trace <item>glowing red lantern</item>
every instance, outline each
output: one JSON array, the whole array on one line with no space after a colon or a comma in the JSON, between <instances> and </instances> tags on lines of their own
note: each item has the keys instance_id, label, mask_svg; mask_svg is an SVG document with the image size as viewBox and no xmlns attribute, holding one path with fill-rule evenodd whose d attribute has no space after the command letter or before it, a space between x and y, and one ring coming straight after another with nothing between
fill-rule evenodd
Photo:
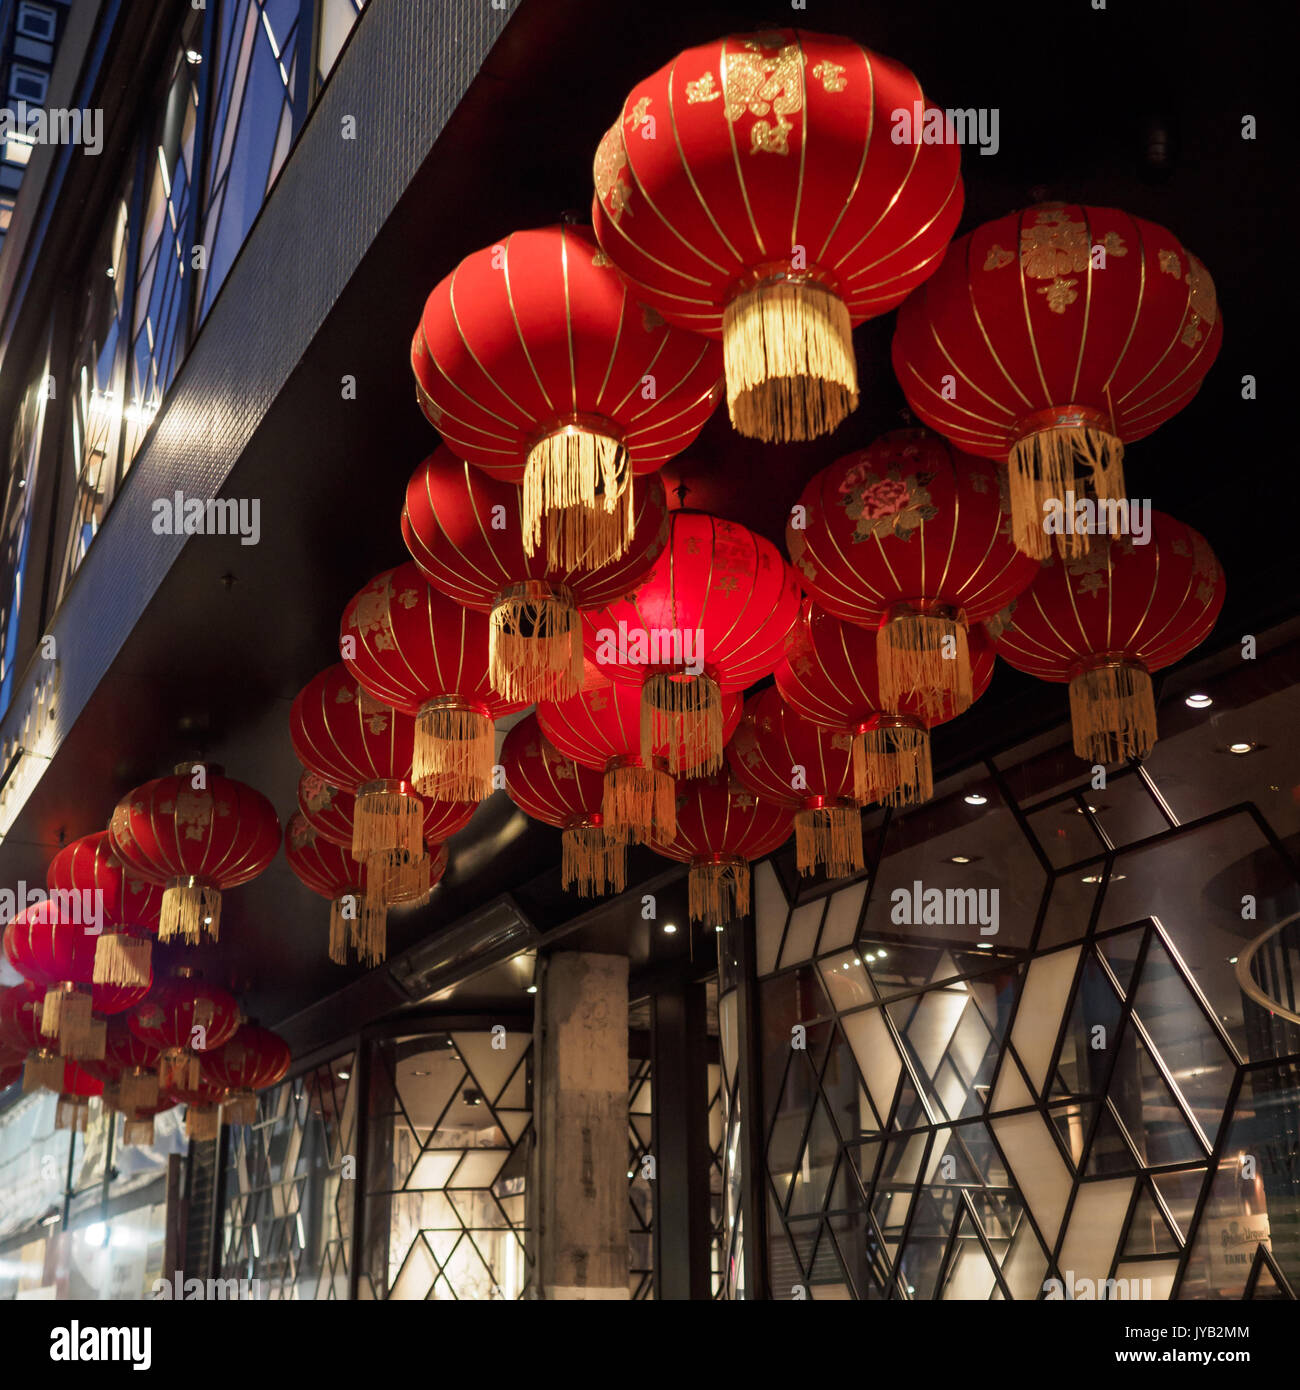
<instances>
[{"instance_id":1,"label":"glowing red lantern","mask_svg":"<svg viewBox=\"0 0 1300 1390\"><path fill-rule=\"evenodd\" d=\"M317 773L304 770L299 780L297 792L297 801L299 812L318 834L336 843L351 848L355 807L355 798L352 794L332 785Z\"/></svg>"},{"instance_id":2,"label":"glowing red lantern","mask_svg":"<svg viewBox=\"0 0 1300 1390\"><path fill-rule=\"evenodd\" d=\"M678 510L671 513L669 543L636 594L585 616L587 653L604 675L643 686L641 755L648 760L656 745L666 744L670 772L686 775L717 769L723 750L723 694L738 693L771 672L783 653L786 636L799 615L800 583L773 544L742 526L701 512Z\"/></svg>"},{"instance_id":3,"label":"glowing red lantern","mask_svg":"<svg viewBox=\"0 0 1300 1390\"><path fill-rule=\"evenodd\" d=\"M128 1025L137 1036L160 1052L159 1076L162 1089L175 1090L177 1085L191 1083L199 1074L199 1055L220 1046L233 1036L239 1025L238 1003L227 991L195 976L187 969L182 969L173 977L158 982L150 996L128 1017Z\"/></svg>"},{"instance_id":4,"label":"glowing red lantern","mask_svg":"<svg viewBox=\"0 0 1300 1390\"><path fill-rule=\"evenodd\" d=\"M205 1054L200 1064L204 1080L227 1091L225 1104L228 1121L237 1124L253 1124L257 1118L257 1092L275 1085L287 1075L291 1062L291 1052L287 1043L276 1033L250 1022L243 1023L234 1036L220 1047Z\"/></svg>"},{"instance_id":5,"label":"glowing red lantern","mask_svg":"<svg viewBox=\"0 0 1300 1390\"><path fill-rule=\"evenodd\" d=\"M964 711L973 699L967 627L995 614L1030 584L1038 568L1015 548L1010 536L1010 516L1001 491L1006 476L990 462L954 452L942 439L925 431L903 430L884 435L867 449L841 459L815 475L806 486L787 530L787 549L806 586L820 607L843 620L876 629L881 696L891 710L914 698L927 716Z\"/></svg>"},{"instance_id":6,"label":"glowing red lantern","mask_svg":"<svg viewBox=\"0 0 1300 1390\"><path fill-rule=\"evenodd\" d=\"M17 986L0 988L0 1042L24 1056L23 1085L24 1093L43 1088L58 1090L64 1075L65 1059L58 1054L58 1039L44 1032L42 1027L45 992L43 987L31 981L25 980Z\"/></svg>"},{"instance_id":7,"label":"glowing red lantern","mask_svg":"<svg viewBox=\"0 0 1300 1390\"><path fill-rule=\"evenodd\" d=\"M736 780L728 767L707 777L676 780L676 833L671 841L655 840L654 849L664 856L689 864L689 911L691 919L718 927L750 911L750 862L771 853L789 837L793 823L790 810L756 797Z\"/></svg>"},{"instance_id":8,"label":"glowing red lantern","mask_svg":"<svg viewBox=\"0 0 1300 1390\"><path fill-rule=\"evenodd\" d=\"M667 501L661 479L651 474L638 490L634 506L633 531L627 551L616 561L600 564L581 560L566 566L551 566L541 551L530 557L525 545L522 490L459 461L443 446L416 469L408 485L401 525L406 543L420 571L431 585L463 606L490 614L489 672L492 688L511 701L567 698L582 685L582 632L577 610L598 607L632 591L648 571L667 539Z\"/></svg>"},{"instance_id":9,"label":"glowing red lantern","mask_svg":"<svg viewBox=\"0 0 1300 1390\"><path fill-rule=\"evenodd\" d=\"M634 534L633 475L655 471L694 440L715 408L722 365L715 345L670 327L638 306L586 227L554 226L517 233L464 259L430 294L413 342L411 359L422 409L458 457L523 488L524 546L529 556L540 550L543 530L551 569L608 562L624 554Z\"/></svg>"},{"instance_id":10,"label":"glowing red lantern","mask_svg":"<svg viewBox=\"0 0 1300 1390\"><path fill-rule=\"evenodd\" d=\"M1048 202L986 223L952 244L939 270L901 308L893 344L894 370L915 414L964 450L1008 462L1015 541L1025 552L1041 559L1049 553L1052 537L1044 527L1046 505L1065 505L1076 480L1100 499L1124 498L1123 445L1145 437L1192 400L1218 352L1223 332L1213 282L1201 263L1164 227L1110 208ZM1060 534L1065 554L1086 553L1087 530Z\"/></svg>"},{"instance_id":11,"label":"glowing red lantern","mask_svg":"<svg viewBox=\"0 0 1300 1390\"><path fill-rule=\"evenodd\" d=\"M1223 605L1225 586L1222 570L1208 543L1191 527L1152 510L1149 542L1137 545L1132 537L1095 537L1089 553L1081 557L1048 559L1033 584L1010 611L988 625L999 655L1016 668L1043 681L1068 683L1074 746L1077 755L1097 765L1147 755L1157 739L1152 673L1179 660L1209 636Z\"/></svg>"},{"instance_id":12,"label":"glowing red lantern","mask_svg":"<svg viewBox=\"0 0 1300 1390\"><path fill-rule=\"evenodd\" d=\"M593 221L598 238L638 298L672 323L723 340L729 415L741 434L766 440L809 439L832 430L857 404L859 393L850 327L892 309L935 268L960 218L963 200L957 143L924 141L925 124L936 124L917 80L906 68L846 38L791 29L771 29L690 48L633 89L595 154Z\"/></svg>"},{"instance_id":13,"label":"glowing red lantern","mask_svg":"<svg viewBox=\"0 0 1300 1390\"><path fill-rule=\"evenodd\" d=\"M104 1058L81 1060L82 1068L116 1090L115 1107L129 1114L155 1105L159 1098L159 1068L161 1060L161 1051L132 1030L128 1017L119 1015L107 1020Z\"/></svg>"},{"instance_id":14,"label":"glowing red lantern","mask_svg":"<svg viewBox=\"0 0 1300 1390\"><path fill-rule=\"evenodd\" d=\"M521 707L493 691L489 675L489 623L482 614L469 610L429 585L414 563L408 562L376 577L347 604L341 624L341 645L345 665L359 685L373 697L407 715L416 716L412 779L419 794L454 800L482 800L491 794L496 718Z\"/></svg>"},{"instance_id":15,"label":"glowing red lantern","mask_svg":"<svg viewBox=\"0 0 1300 1390\"><path fill-rule=\"evenodd\" d=\"M829 877L843 877L864 869L860 808L856 793L852 736L825 731L787 706L775 685L748 699L741 721L727 747L727 760L738 781L761 799L793 809L799 872L810 875L821 863Z\"/></svg>"},{"instance_id":16,"label":"glowing red lantern","mask_svg":"<svg viewBox=\"0 0 1300 1390\"><path fill-rule=\"evenodd\" d=\"M129 984L147 983L151 976L151 934L156 934L161 921L162 888L128 869L112 849L107 831L84 836L62 849L51 861L47 871L47 887L64 917L73 915L62 909L73 901L70 895L79 895L82 903L97 902L102 923L112 929L101 934L96 943L93 978L96 983Z\"/></svg>"},{"instance_id":17,"label":"glowing red lantern","mask_svg":"<svg viewBox=\"0 0 1300 1390\"><path fill-rule=\"evenodd\" d=\"M209 1142L219 1138L222 1119L222 1108L227 1094L225 1089L199 1076L171 1085L170 1091L175 1101L186 1105L185 1124L186 1138L194 1142Z\"/></svg>"},{"instance_id":18,"label":"glowing red lantern","mask_svg":"<svg viewBox=\"0 0 1300 1390\"><path fill-rule=\"evenodd\" d=\"M537 710L540 731L562 755L603 774L602 812L608 836L615 841L648 844L653 837L671 840L675 832L675 792L669 754L677 765L684 763L686 736L682 718L677 720L676 736L655 742L649 758L642 752L642 697L639 687L607 679L596 666L588 661L584 689L574 697L560 702L539 702ZM729 738L742 713L739 694L721 694L722 739ZM660 720L660 732L671 722Z\"/></svg>"},{"instance_id":19,"label":"glowing red lantern","mask_svg":"<svg viewBox=\"0 0 1300 1390\"><path fill-rule=\"evenodd\" d=\"M776 686L788 707L821 728L852 736L855 794L860 801L877 800L894 806L927 800L934 794L929 731L958 713L950 694L940 714L926 713L918 697L906 697L891 709L881 695L875 633L839 620L807 600L800 619L789 638L785 660L776 668ZM972 674L972 699L978 699L991 683L995 662L993 648L982 627L976 625L967 634Z\"/></svg>"},{"instance_id":20,"label":"glowing red lantern","mask_svg":"<svg viewBox=\"0 0 1300 1390\"><path fill-rule=\"evenodd\" d=\"M516 723L504 740L501 757L509 797L528 815L562 831L561 873L563 886L587 897L608 892L622 892L626 883L626 840L607 835L602 807L605 782L601 774L561 754L542 733L537 712Z\"/></svg>"},{"instance_id":21,"label":"glowing red lantern","mask_svg":"<svg viewBox=\"0 0 1300 1390\"><path fill-rule=\"evenodd\" d=\"M164 884L159 931L162 942L180 935L187 943L218 939L222 892L255 879L270 864L280 844L280 827L272 804L258 790L224 775L220 765L196 761L179 764L172 775L145 783L121 799L108 826L112 849L130 868L152 882Z\"/></svg>"}]
</instances>

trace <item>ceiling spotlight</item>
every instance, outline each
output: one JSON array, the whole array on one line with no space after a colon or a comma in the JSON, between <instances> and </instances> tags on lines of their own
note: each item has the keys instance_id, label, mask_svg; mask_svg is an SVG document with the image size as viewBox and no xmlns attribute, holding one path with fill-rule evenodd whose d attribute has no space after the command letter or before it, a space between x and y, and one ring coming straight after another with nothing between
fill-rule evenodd
<instances>
[{"instance_id":1,"label":"ceiling spotlight","mask_svg":"<svg viewBox=\"0 0 1300 1390\"><path fill-rule=\"evenodd\" d=\"M887 952L883 949L878 949L876 953L877 959L885 959Z\"/></svg>"},{"instance_id":2,"label":"ceiling spotlight","mask_svg":"<svg viewBox=\"0 0 1300 1390\"><path fill-rule=\"evenodd\" d=\"M956 855L951 857L948 862L960 865L968 864L972 862L972 857L963 855Z\"/></svg>"},{"instance_id":3,"label":"ceiling spotlight","mask_svg":"<svg viewBox=\"0 0 1300 1390\"><path fill-rule=\"evenodd\" d=\"M1228 747L1228 751L1233 754L1238 755L1244 755L1254 751L1257 745L1254 742L1242 741L1232 743Z\"/></svg>"},{"instance_id":4,"label":"ceiling spotlight","mask_svg":"<svg viewBox=\"0 0 1300 1390\"><path fill-rule=\"evenodd\" d=\"M1234 956L1227 958L1228 963L1235 965L1238 961L1238 956Z\"/></svg>"},{"instance_id":5,"label":"ceiling spotlight","mask_svg":"<svg viewBox=\"0 0 1300 1390\"><path fill-rule=\"evenodd\" d=\"M663 927L664 932L668 934L675 934L677 930L676 924L670 922L666 922Z\"/></svg>"},{"instance_id":6,"label":"ceiling spotlight","mask_svg":"<svg viewBox=\"0 0 1300 1390\"><path fill-rule=\"evenodd\" d=\"M534 983L530 983L524 991L530 994L536 994L538 991L538 986Z\"/></svg>"},{"instance_id":7,"label":"ceiling spotlight","mask_svg":"<svg viewBox=\"0 0 1300 1390\"><path fill-rule=\"evenodd\" d=\"M106 269L107 278L114 279L116 273L115 266L109 265Z\"/></svg>"},{"instance_id":8,"label":"ceiling spotlight","mask_svg":"<svg viewBox=\"0 0 1300 1390\"><path fill-rule=\"evenodd\" d=\"M1196 709L1201 709L1206 708L1212 705L1213 701L1211 697L1202 693L1195 693L1186 697L1185 702L1186 706Z\"/></svg>"},{"instance_id":9,"label":"ceiling spotlight","mask_svg":"<svg viewBox=\"0 0 1300 1390\"><path fill-rule=\"evenodd\" d=\"M202 61L202 54L197 50L190 48L186 50L186 59L189 64L195 66L200 65Z\"/></svg>"},{"instance_id":10,"label":"ceiling spotlight","mask_svg":"<svg viewBox=\"0 0 1300 1390\"><path fill-rule=\"evenodd\" d=\"M977 793L972 793L967 795L963 798L966 803L973 806L981 806L987 804L987 797Z\"/></svg>"},{"instance_id":11,"label":"ceiling spotlight","mask_svg":"<svg viewBox=\"0 0 1300 1390\"><path fill-rule=\"evenodd\" d=\"M723 933L725 929L722 924L715 925L715 933Z\"/></svg>"},{"instance_id":12,"label":"ceiling spotlight","mask_svg":"<svg viewBox=\"0 0 1300 1390\"><path fill-rule=\"evenodd\" d=\"M339 1079L344 1080L350 1079L350 1071L340 1069L337 1074Z\"/></svg>"},{"instance_id":13,"label":"ceiling spotlight","mask_svg":"<svg viewBox=\"0 0 1300 1390\"><path fill-rule=\"evenodd\" d=\"M977 944L977 949L984 950L988 950L992 949L991 943L981 942Z\"/></svg>"}]
</instances>

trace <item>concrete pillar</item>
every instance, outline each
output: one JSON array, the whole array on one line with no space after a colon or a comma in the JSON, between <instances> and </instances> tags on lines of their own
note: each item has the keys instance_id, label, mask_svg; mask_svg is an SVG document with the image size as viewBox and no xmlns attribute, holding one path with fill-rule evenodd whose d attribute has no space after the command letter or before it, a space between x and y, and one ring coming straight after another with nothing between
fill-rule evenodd
<instances>
[{"instance_id":1,"label":"concrete pillar","mask_svg":"<svg viewBox=\"0 0 1300 1390\"><path fill-rule=\"evenodd\" d=\"M627 957L562 950L544 957L545 970L540 983L535 1026L536 1079L538 1284L545 1299L613 1300L628 1298L627 1094L628 1084Z\"/></svg>"}]
</instances>

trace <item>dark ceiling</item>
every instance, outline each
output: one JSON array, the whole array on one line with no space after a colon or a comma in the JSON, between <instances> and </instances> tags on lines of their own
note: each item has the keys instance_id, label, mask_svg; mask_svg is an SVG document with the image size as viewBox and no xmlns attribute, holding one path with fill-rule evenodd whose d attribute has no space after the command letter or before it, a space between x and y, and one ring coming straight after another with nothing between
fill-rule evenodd
<instances>
[{"instance_id":1,"label":"dark ceiling","mask_svg":"<svg viewBox=\"0 0 1300 1390\"><path fill-rule=\"evenodd\" d=\"M262 544L247 549L212 537L187 547L0 850L0 879L39 881L58 842L101 828L119 795L186 755L203 752L267 793L287 820L298 775L287 732L288 704L303 683L334 658L340 609L370 575L404 558L397 520L405 478L436 440L417 409L406 355L424 295L463 255L509 231L589 210L591 155L629 86L682 48L763 19L747 4L526 0L231 477L226 493L262 499ZM912 67L937 105L998 108L1001 146L995 158L965 151L966 210L959 232L1039 197L1109 203L1170 226L1212 270L1226 326L1222 352L1201 394L1181 415L1129 452L1129 487L1205 532L1225 564L1229 600L1211 646L1260 630L1296 611L1291 464L1274 465L1282 394L1261 348L1282 294L1279 126L1264 103L1282 87L1261 70L1268 43L1242 7L1141 5L871 4L858 0L818 0L792 22L850 34ZM889 367L891 314L856 331L863 404L831 438L804 446L760 447L735 435L721 410L687 454L667 470L670 484L686 483L688 505L719 511L781 542L787 510L811 472L902 422L903 399ZM281 857L262 879L230 896L221 947L205 956L207 973L232 983L265 1021L283 1020L359 976L325 960L326 905L300 888ZM391 950L412 944L486 899L510 889L544 928L566 920L583 906L559 893L556 836L524 820L499 793L453 843L452 868L430 907L391 919ZM1000 665L989 695L938 742L940 764L970 757L1060 721L1064 691L1037 685ZM618 907L614 927L630 934L638 966L686 947L650 936L632 906ZM1241 400L1244 373L1259 375L1261 400ZM358 401L340 401L339 379L357 376ZM1259 140L1241 139L1242 114L1258 116ZM646 858L632 876L662 871L663 862Z\"/></svg>"}]
</instances>

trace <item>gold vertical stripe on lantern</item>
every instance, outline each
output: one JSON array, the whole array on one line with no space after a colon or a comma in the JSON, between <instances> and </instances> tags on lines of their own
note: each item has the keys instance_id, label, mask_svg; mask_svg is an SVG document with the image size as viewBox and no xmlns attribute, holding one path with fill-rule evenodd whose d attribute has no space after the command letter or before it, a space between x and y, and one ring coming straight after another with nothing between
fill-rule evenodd
<instances>
[{"instance_id":1,"label":"gold vertical stripe on lantern","mask_svg":"<svg viewBox=\"0 0 1300 1390\"><path fill-rule=\"evenodd\" d=\"M716 681L706 674L693 675L657 672L648 675L643 686L641 702L641 748L643 761L649 762L655 749L664 747L668 770L674 776L690 777L710 774L721 766L723 757L723 721L722 694Z\"/></svg>"},{"instance_id":2,"label":"gold vertical stripe on lantern","mask_svg":"<svg viewBox=\"0 0 1300 1390\"><path fill-rule=\"evenodd\" d=\"M906 702L918 704L928 718L945 718L965 711L973 701L972 675L965 619L958 611L936 604L920 606L896 604L877 631L877 654L881 700L888 708L896 709Z\"/></svg>"},{"instance_id":3,"label":"gold vertical stripe on lantern","mask_svg":"<svg viewBox=\"0 0 1300 1390\"><path fill-rule=\"evenodd\" d=\"M401 851L416 858L423 853L423 804L400 780L378 780L361 785L356 794L351 852L355 860L365 863L386 851Z\"/></svg>"},{"instance_id":4,"label":"gold vertical stripe on lantern","mask_svg":"<svg viewBox=\"0 0 1300 1390\"><path fill-rule=\"evenodd\" d=\"M442 696L427 702L420 708L416 721L412 778L416 791L433 799L459 801L482 801L491 794L495 739L495 724L485 709L472 707L458 696ZM420 838L421 808L413 842L405 839L374 845L374 849L402 846L413 850ZM362 834L363 793L358 793L355 826L357 835ZM354 856L357 841L354 836Z\"/></svg>"},{"instance_id":5,"label":"gold vertical stripe on lantern","mask_svg":"<svg viewBox=\"0 0 1300 1390\"><path fill-rule=\"evenodd\" d=\"M564 586L541 581L527 581L508 586L497 596L490 618L489 674L494 691L511 701L563 700L580 692L583 680L583 653L580 622L572 593Z\"/></svg>"},{"instance_id":6,"label":"gold vertical stripe on lantern","mask_svg":"<svg viewBox=\"0 0 1300 1390\"><path fill-rule=\"evenodd\" d=\"M927 801L934 795L929 732L917 722L901 717L884 716L855 741L855 783L859 776L858 765L859 749L871 798L890 806L900 806Z\"/></svg>"},{"instance_id":7,"label":"gold vertical stripe on lantern","mask_svg":"<svg viewBox=\"0 0 1300 1390\"><path fill-rule=\"evenodd\" d=\"M632 472L628 452L608 421L574 421L550 431L532 445L527 456L523 485L523 540L526 554L531 557L540 548L545 530L548 569L563 571L608 564L624 555L634 532Z\"/></svg>"},{"instance_id":8,"label":"gold vertical stripe on lantern","mask_svg":"<svg viewBox=\"0 0 1300 1390\"><path fill-rule=\"evenodd\" d=\"M160 941L168 942L178 936L188 944L198 944L205 936L214 943L219 939L221 892L214 882L193 876L169 879L163 894L158 936Z\"/></svg>"},{"instance_id":9,"label":"gold vertical stripe on lantern","mask_svg":"<svg viewBox=\"0 0 1300 1390\"><path fill-rule=\"evenodd\" d=\"M724 925L748 913L750 906L750 865L742 857L721 855L691 864L688 877L689 914L692 920L715 926Z\"/></svg>"},{"instance_id":10,"label":"gold vertical stripe on lantern","mask_svg":"<svg viewBox=\"0 0 1300 1390\"><path fill-rule=\"evenodd\" d=\"M609 760L604 776L602 812L606 833L616 843L650 844L654 840L669 842L676 836L676 792L673 777L653 760L645 760L629 755Z\"/></svg>"},{"instance_id":11,"label":"gold vertical stripe on lantern","mask_svg":"<svg viewBox=\"0 0 1300 1390\"><path fill-rule=\"evenodd\" d=\"M61 1053L71 1055L70 1049L89 1037L92 1021L92 1001L89 993L79 993L71 982L62 982L48 990L42 1002L41 1032L45 1035L59 1040Z\"/></svg>"},{"instance_id":12,"label":"gold vertical stripe on lantern","mask_svg":"<svg viewBox=\"0 0 1300 1390\"><path fill-rule=\"evenodd\" d=\"M562 886L567 890L572 889L584 897L597 896L608 892L621 893L626 885L626 842L621 843L610 838L601 824L581 824L565 828L562 833Z\"/></svg>"},{"instance_id":13,"label":"gold vertical stripe on lantern","mask_svg":"<svg viewBox=\"0 0 1300 1390\"><path fill-rule=\"evenodd\" d=\"M131 936L121 931L101 935L96 945L93 972L93 983L133 986L148 986L151 976L152 943L148 938Z\"/></svg>"},{"instance_id":14,"label":"gold vertical stripe on lantern","mask_svg":"<svg viewBox=\"0 0 1300 1390\"><path fill-rule=\"evenodd\" d=\"M1027 432L1013 444L1008 459L1013 540L1020 551L1042 561L1051 553L1053 537L1045 528L1045 504L1054 500L1064 507L1067 489L1083 495L1085 488L1098 502L1125 497L1124 448L1121 439L1096 425L1064 424ZM1089 553L1088 532L1060 532L1056 537L1058 551L1069 559Z\"/></svg>"},{"instance_id":15,"label":"gold vertical stripe on lantern","mask_svg":"<svg viewBox=\"0 0 1300 1390\"><path fill-rule=\"evenodd\" d=\"M759 284L736 295L726 306L723 319L723 345L728 409L733 426L744 436L770 442L809 440L832 431L858 404L858 383L849 311L843 301L826 286L811 280L779 279Z\"/></svg>"},{"instance_id":16,"label":"gold vertical stripe on lantern","mask_svg":"<svg viewBox=\"0 0 1300 1390\"><path fill-rule=\"evenodd\" d=\"M860 813L856 805L826 805L800 809L794 816L797 862L801 874L813 874L818 864L823 865L828 878L844 877L862 870L865 866Z\"/></svg>"},{"instance_id":17,"label":"gold vertical stripe on lantern","mask_svg":"<svg viewBox=\"0 0 1300 1390\"><path fill-rule=\"evenodd\" d=\"M1157 738L1157 726L1152 680L1140 664L1116 660L1091 666L1075 675L1068 685L1074 749L1079 757L1093 763L1108 764L1149 754Z\"/></svg>"}]
</instances>

